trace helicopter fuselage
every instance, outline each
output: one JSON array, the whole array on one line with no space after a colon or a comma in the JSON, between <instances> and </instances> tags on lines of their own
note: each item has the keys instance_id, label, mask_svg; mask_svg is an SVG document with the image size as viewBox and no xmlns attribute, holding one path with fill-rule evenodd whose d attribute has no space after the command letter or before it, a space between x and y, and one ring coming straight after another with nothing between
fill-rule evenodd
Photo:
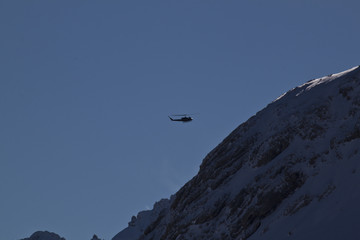
<instances>
[{"instance_id":1,"label":"helicopter fuselage","mask_svg":"<svg viewBox=\"0 0 360 240\"><path fill-rule=\"evenodd\" d=\"M190 117L183 117L178 119L174 119L169 116L170 120L173 121L188 122L194 120Z\"/></svg>"}]
</instances>

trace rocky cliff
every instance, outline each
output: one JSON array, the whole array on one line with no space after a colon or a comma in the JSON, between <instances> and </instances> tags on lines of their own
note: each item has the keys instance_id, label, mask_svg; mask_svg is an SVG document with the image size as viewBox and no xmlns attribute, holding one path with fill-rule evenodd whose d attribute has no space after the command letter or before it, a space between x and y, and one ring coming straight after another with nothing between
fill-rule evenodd
<instances>
[{"instance_id":1,"label":"rocky cliff","mask_svg":"<svg viewBox=\"0 0 360 240\"><path fill-rule=\"evenodd\" d=\"M310 81L289 91L277 99L237 128L206 156L201 165L198 174L169 199L162 200L155 204L153 210L141 212L131 220L128 227L116 235L112 240L147 239L179 240L184 239L341 239L360 239L360 235L357 230L357 220L360 216L358 205L360 201L360 81L360 66L349 70Z\"/></svg>"}]
</instances>

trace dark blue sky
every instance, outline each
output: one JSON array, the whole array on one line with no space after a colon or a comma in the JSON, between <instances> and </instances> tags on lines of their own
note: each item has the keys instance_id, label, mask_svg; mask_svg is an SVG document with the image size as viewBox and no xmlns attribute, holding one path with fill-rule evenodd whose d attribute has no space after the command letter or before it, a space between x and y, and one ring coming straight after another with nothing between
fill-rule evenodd
<instances>
[{"instance_id":1,"label":"dark blue sky","mask_svg":"<svg viewBox=\"0 0 360 240\"><path fill-rule=\"evenodd\" d=\"M68 239L90 239L94 233L108 240L125 227L132 216L139 211L151 208L154 202L171 195L196 174L203 158L235 128L284 92L313 78L345 70L359 64L360 20L360 2L356 0L250 1L176 1L172 0L162 1L94 1L0 0L0 184L0 239L16 240L25 237L38 230L54 231ZM197 113L193 122L186 124L170 122L167 116L175 113Z\"/></svg>"}]
</instances>

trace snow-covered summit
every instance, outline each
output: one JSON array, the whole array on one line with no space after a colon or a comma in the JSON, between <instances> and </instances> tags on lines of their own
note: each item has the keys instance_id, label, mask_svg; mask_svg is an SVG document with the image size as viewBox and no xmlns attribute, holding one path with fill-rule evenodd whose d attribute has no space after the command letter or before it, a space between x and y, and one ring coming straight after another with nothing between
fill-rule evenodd
<instances>
[{"instance_id":1,"label":"snow-covered summit","mask_svg":"<svg viewBox=\"0 0 360 240\"><path fill-rule=\"evenodd\" d=\"M306 239L360 239L360 233L357 229L360 212L358 205L360 201L360 114L360 66L346 71L310 81L291 90L277 99L237 128L206 156L201 165L198 174L168 200L163 200L156 204L153 210L141 212L131 220L128 227L116 235L112 240L159 239L173 240L188 239Z\"/></svg>"}]
</instances>

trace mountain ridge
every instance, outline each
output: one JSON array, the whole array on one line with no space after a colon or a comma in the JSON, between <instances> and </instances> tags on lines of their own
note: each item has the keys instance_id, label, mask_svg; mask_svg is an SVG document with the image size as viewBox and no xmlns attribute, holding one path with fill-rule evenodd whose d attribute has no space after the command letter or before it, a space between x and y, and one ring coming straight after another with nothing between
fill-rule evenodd
<instances>
[{"instance_id":1,"label":"mountain ridge","mask_svg":"<svg viewBox=\"0 0 360 240\"><path fill-rule=\"evenodd\" d=\"M38 231L34 233L28 238L20 239L23 240L66 240L66 239L61 237L57 234L52 232L46 231Z\"/></svg>"},{"instance_id":2,"label":"mountain ridge","mask_svg":"<svg viewBox=\"0 0 360 240\"><path fill-rule=\"evenodd\" d=\"M283 224L287 230L274 233L273 229L279 228L284 218L289 223L294 222L299 216L320 202L322 203L337 197L338 202L342 201L336 193L340 192L339 185L345 185L341 179L353 178L358 180L358 147L360 135L360 67L355 67L343 72L312 80L285 93L238 127L205 157L196 176L187 183L174 195L168 200L162 200L154 206L154 210L141 212L133 218L128 227L115 236L112 240L133 239L265 239L271 235L275 239L289 238L300 239L307 232L298 233L295 227L288 224ZM336 171L342 168L338 165L341 159L347 159L345 166L349 168L339 178ZM311 229L316 225L303 224L303 228ZM332 226L340 223L334 221L327 225ZM314 233L309 239L320 237ZM354 198L360 200L360 196L355 193Z\"/></svg>"}]
</instances>

